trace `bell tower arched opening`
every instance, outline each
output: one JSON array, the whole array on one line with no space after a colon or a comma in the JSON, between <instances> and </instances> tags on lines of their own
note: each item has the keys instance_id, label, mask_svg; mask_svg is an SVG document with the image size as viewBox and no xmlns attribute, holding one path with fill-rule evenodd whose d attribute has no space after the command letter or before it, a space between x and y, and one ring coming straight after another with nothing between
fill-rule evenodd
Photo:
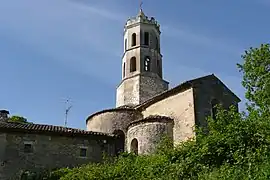
<instances>
[{"instance_id":1,"label":"bell tower arched opening","mask_svg":"<svg viewBox=\"0 0 270 180\"><path fill-rule=\"evenodd\" d=\"M125 51L122 57L122 72L122 78L117 90L116 103L116 107L122 106L129 105L135 106L146 101L151 98L167 90L168 90L168 82L163 79L162 72L162 55L160 52L160 26L154 17L150 18L144 14L143 10L141 8L139 12L135 17L129 18L126 23L124 27L124 36L123 43ZM123 68L124 62L126 70Z\"/></svg>"}]
</instances>

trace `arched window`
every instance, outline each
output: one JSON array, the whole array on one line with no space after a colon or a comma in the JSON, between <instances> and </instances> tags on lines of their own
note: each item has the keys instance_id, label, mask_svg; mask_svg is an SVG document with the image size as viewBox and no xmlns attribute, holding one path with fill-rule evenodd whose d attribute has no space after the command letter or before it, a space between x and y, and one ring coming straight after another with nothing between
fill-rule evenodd
<instances>
[{"instance_id":1,"label":"arched window","mask_svg":"<svg viewBox=\"0 0 270 180\"><path fill-rule=\"evenodd\" d=\"M131 142L131 144L130 151L136 154L138 154L138 141L135 137Z\"/></svg>"},{"instance_id":2,"label":"arched window","mask_svg":"<svg viewBox=\"0 0 270 180\"><path fill-rule=\"evenodd\" d=\"M124 46L126 52L127 49L127 39L125 39Z\"/></svg>"},{"instance_id":3,"label":"arched window","mask_svg":"<svg viewBox=\"0 0 270 180\"><path fill-rule=\"evenodd\" d=\"M115 150L116 150L116 154L118 155L123 152L124 152L125 142L125 135L123 131L121 130L115 130L113 133L113 134L118 136L116 143Z\"/></svg>"},{"instance_id":4,"label":"arched window","mask_svg":"<svg viewBox=\"0 0 270 180\"><path fill-rule=\"evenodd\" d=\"M217 106L219 103L217 99L213 99L211 102L211 106L212 116L213 119L216 119L217 113Z\"/></svg>"},{"instance_id":5,"label":"arched window","mask_svg":"<svg viewBox=\"0 0 270 180\"><path fill-rule=\"evenodd\" d=\"M149 45L149 32L144 32L144 45Z\"/></svg>"},{"instance_id":6,"label":"arched window","mask_svg":"<svg viewBox=\"0 0 270 180\"><path fill-rule=\"evenodd\" d=\"M125 76L125 61L123 64L123 79Z\"/></svg>"},{"instance_id":7,"label":"arched window","mask_svg":"<svg viewBox=\"0 0 270 180\"><path fill-rule=\"evenodd\" d=\"M146 56L144 62L144 70L146 71L150 71L150 57L148 56Z\"/></svg>"},{"instance_id":8,"label":"arched window","mask_svg":"<svg viewBox=\"0 0 270 180\"><path fill-rule=\"evenodd\" d=\"M132 46L135 46L136 44L136 33L133 33L132 36Z\"/></svg>"},{"instance_id":9,"label":"arched window","mask_svg":"<svg viewBox=\"0 0 270 180\"><path fill-rule=\"evenodd\" d=\"M130 60L130 72L132 72L136 71L136 57L132 57Z\"/></svg>"}]
</instances>

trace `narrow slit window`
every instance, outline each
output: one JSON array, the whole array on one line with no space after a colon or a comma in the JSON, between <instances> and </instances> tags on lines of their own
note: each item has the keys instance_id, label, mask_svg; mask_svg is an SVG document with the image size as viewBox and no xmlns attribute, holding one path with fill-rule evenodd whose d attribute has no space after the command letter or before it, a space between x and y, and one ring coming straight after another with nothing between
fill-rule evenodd
<instances>
[{"instance_id":1,"label":"narrow slit window","mask_svg":"<svg viewBox=\"0 0 270 180\"><path fill-rule=\"evenodd\" d=\"M124 45L124 49L126 52L127 48L127 39L125 39Z\"/></svg>"},{"instance_id":2,"label":"narrow slit window","mask_svg":"<svg viewBox=\"0 0 270 180\"><path fill-rule=\"evenodd\" d=\"M132 46L136 46L136 33L133 33L132 36Z\"/></svg>"},{"instance_id":3,"label":"narrow slit window","mask_svg":"<svg viewBox=\"0 0 270 180\"><path fill-rule=\"evenodd\" d=\"M123 63L123 79L125 76L125 63Z\"/></svg>"},{"instance_id":4,"label":"narrow slit window","mask_svg":"<svg viewBox=\"0 0 270 180\"><path fill-rule=\"evenodd\" d=\"M159 41L157 37L156 38L156 50L159 52L160 51L159 46Z\"/></svg>"},{"instance_id":5,"label":"narrow slit window","mask_svg":"<svg viewBox=\"0 0 270 180\"><path fill-rule=\"evenodd\" d=\"M157 72L160 77L161 77L161 73L160 60L157 60Z\"/></svg>"},{"instance_id":6,"label":"narrow slit window","mask_svg":"<svg viewBox=\"0 0 270 180\"><path fill-rule=\"evenodd\" d=\"M149 45L149 32L144 32L144 45Z\"/></svg>"},{"instance_id":7,"label":"narrow slit window","mask_svg":"<svg viewBox=\"0 0 270 180\"><path fill-rule=\"evenodd\" d=\"M136 57L132 57L130 60L130 72L132 72L136 71Z\"/></svg>"}]
</instances>

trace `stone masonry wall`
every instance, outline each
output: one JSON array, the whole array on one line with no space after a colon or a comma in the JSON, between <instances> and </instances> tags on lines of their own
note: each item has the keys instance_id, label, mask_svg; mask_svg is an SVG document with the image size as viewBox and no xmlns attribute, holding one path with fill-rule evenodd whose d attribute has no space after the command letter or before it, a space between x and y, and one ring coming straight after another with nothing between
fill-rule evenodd
<instances>
[{"instance_id":1,"label":"stone masonry wall","mask_svg":"<svg viewBox=\"0 0 270 180\"><path fill-rule=\"evenodd\" d=\"M0 133L0 140L1 144L0 149L0 165L0 179L3 180L13 177L13 179L17 179L20 174L22 170L30 170L37 171L41 169L46 168L50 169L69 166L70 167L91 162L98 162L102 160L102 153L103 151L109 154L114 154L114 146L113 139L106 136L94 137L74 137L58 136L44 135L32 134L12 133ZM29 153L25 153L25 143L32 144L33 152ZM86 157L80 157L80 148L87 148Z\"/></svg>"},{"instance_id":2,"label":"stone masonry wall","mask_svg":"<svg viewBox=\"0 0 270 180\"><path fill-rule=\"evenodd\" d=\"M125 105L130 105L139 104L139 75L136 75L136 76L129 78L123 80L117 89L116 100L116 107L122 106Z\"/></svg>"},{"instance_id":3,"label":"stone masonry wall","mask_svg":"<svg viewBox=\"0 0 270 180\"><path fill-rule=\"evenodd\" d=\"M109 133L111 134L115 132L113 131L119 130L123 131L125 135L126 135L128 124L133 121L142 117L141 113L136 111L136 110L121 110L114 109L116 110L107 111L93 115L87 120L87 129L88 131L92 131L105 133Z\"/></svg>"},{"instance_id":4,"label":"stone masonry wall","mask_svg":"<svg viewBox=\"0 0 270 180\"><path fill-rule=\"evenodd\" d=\"M139 95L140 99L139 102L142 103L151 98L167 90L168 90L168 82L167 82L163 80L155 74L151 73L145 73L145 75L140 76L140 86Z\"/></svg>"},{"instance_id":5,"label":"stone masonry wall","mask_svg":"<svg viewBox=\"0 0 270 180\"><path fill-rule=\"evenodd\" d=\"M132 126L128 129L127 140L127 149L129 153L131 150L131 143L134 138L136 138L138 142L138 154L146 154L153 153L156 149L157 146L160 142L161 138L165 136L173 138L172 136L173 134L173 123L161 122L142 122L142 123Z\"/></svg>"},{"instance_id":6,"label":"stone masonry wall","mask_svg":"<svg viewBox=\"0 0 270 180\"><path fill-rule=\"evenodd\" d=\"M168 90L168 82L167 82L162 79L156 74L148 72L143 73L135 75L134 77L128 78L124 80L123 81L120 85L117 90L117 98L116 107L122 106L125 105L137 105L153 97L154 96L159 94L167 90Z\"/></svg>"},{"instance_id":7,"label":"stone masonry wall","mask_svg":"<svg viewBox=\"0 0 270 180\"><path fill-rule=\"evenodd\" d=\"M215 78L212 78L212 80L201 80L201 82L199 86L194 90L195 99L196 119L196 123L200 126L207 126L206 119L207 117L212 115L212 108L211 101L214 99L218 100L222 105L224 108L228 108L232 105L235 105L238 109L238 102L239 102L238 98L234 96L230 90L225 87L222 82Z\"/></svg>"},{"instance_id":8,"label":"stone masonry wall","mask_svg":"<svg viewBox=\"0 0 270 180\"><path fill-rule=\"evenodd\" d=\"M195 136L194 135L195 116L194 107L193 88L190 88L179 93L166 98L153 104L146 108L142 111L144 118L154 114L163 116L167 116L173 119L174 119L174 126L173 135L174 143L176 144L182 141L184 141Z\"/></svg>"}]
</instances>

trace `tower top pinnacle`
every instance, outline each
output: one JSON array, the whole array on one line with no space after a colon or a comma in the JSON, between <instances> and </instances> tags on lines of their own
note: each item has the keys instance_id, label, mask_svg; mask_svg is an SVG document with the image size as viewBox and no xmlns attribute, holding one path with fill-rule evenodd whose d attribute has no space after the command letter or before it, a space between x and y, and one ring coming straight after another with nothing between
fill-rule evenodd
<instances>
[{"instance_id":1,"label":"tower top pinnacle","mask_svg":"<svg viewBox=\"0 0 270 180\"><path fill-rule=\"evenodd\" d=\"M142 4L143 4L142 0L140 0L139 9L139 14L138 12L137 16L129 18L126 22L124 30L125 32L127 27L128 28L129 26L133 26L134 24L141 23L154 25L158 31L159 33L160 31L160 26L157 21L156 21L154 17L152 17L150 18L145 15L142 9Z\"/></svg>"},{"instance_id":2,"label":"tower top pinnacle","mask_svg":"<svg viewBox=\"0 0 270 180\"><path fill-rule=\"evenodd\" d=\"M142 0L140 2L140 6L139 4L140 8L140 11L142 11L142 4L143 4Z\"/></svg>"}]
</instances>

